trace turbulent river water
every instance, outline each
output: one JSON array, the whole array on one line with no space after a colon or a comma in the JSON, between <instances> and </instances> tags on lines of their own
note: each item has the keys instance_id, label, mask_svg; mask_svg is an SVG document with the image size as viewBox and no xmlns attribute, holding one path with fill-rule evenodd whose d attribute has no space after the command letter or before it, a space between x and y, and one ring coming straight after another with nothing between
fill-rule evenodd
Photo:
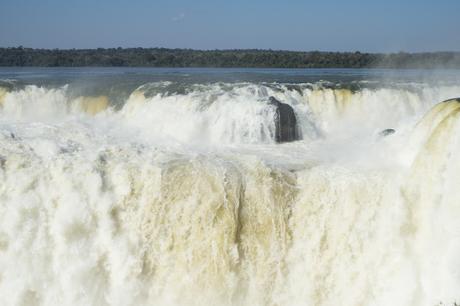
<instances>
[{"instance_id":1,"label":"turbulent river water","mask_svg":"<svg viewBox=\"0 0 460 306\"><path fill-rule=\"evenodd\" d=\"M0 73L0 305L277 305L453 305L460 297L460 100L443 101L460 97L460 71L197 69L113 69L95 68L75 69L1 68ZM275 107L267 102L271 96L293 107L302 140L280 144L275 142ZM380 133L391 128L395 133Z\"/></svg>"}]
</instances>

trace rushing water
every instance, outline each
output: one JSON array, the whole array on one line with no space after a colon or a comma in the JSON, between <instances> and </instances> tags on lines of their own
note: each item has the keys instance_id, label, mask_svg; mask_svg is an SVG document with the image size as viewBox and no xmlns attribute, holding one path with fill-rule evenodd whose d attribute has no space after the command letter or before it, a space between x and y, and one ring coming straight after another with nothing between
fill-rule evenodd
<instances>
[{"instance_id":1,"label":"rushing water","mask_svg":"<svg viewBox=\"0 0 460 306\"><path fill-rule=\"evenodd\" d=\"M450 305L460 301L460 101L440 102L460 96L460 71L221 69L73 69L1 68L0 73L0 305L304 305ZM302 139L282 144L275 143L274 106L267 102L270 95L294 108ZM385 136L380 131L391 128L396 132Z\"/></svg>"}]
</instances>

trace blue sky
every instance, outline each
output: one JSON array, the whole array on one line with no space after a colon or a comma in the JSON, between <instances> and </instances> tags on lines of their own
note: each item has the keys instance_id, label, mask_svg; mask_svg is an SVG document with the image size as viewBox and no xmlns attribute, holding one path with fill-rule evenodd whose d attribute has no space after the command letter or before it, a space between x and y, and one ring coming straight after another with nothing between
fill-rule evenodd
<instances>
[{"instance_id":1,"label":"blue sky","mask_svg":"<svg viewBox=\"0 0 460 306\"><path fill-rule=\"evenodd\" d=\"M231 1L209 0L180 1L114 0L0 0L0 46L4 47L21 45L29 47L48 48L144 47L159 47L209 49L253 48L293 50L364 51L372 52L460 50L460 0L389 0L375 1L371 0L327 1L235 0Z\"/></svg>"}]
</instances>

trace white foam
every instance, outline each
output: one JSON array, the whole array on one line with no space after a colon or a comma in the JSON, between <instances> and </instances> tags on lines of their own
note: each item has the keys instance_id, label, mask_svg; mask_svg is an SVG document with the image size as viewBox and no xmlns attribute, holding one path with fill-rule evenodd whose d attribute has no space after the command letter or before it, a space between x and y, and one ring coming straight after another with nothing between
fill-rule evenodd
<instances>
[{"instance_id":1,"label":"white foam","mask_svg":"<svg viewBox=\"0 0 460 306\"><path fill-rule=\"evenodd\" d=\"M75 106L67 88L51 89L29 86L23 90L6 93L0 115L0 305L390 305L430 305L460 301L460 275L458 257L460 253L459 200L460 160L458 136L460 125L455 103L437 119L436 108L422 119L424 113L434 104L455 92L455 88L428 88L416 93L393 89L367 90L355 93L303 90L274 90L272 86L244 84L227 91L217 85L183 94L158 94L147 98L137 90L118 112L110 107L92 115ZM272 95L295 108L305 136L303 141L279 145L271 139L273 111L263 100ZM396 128L395 134L382 138L375 133L386 127Z\"/></svg>"}]
</instances>

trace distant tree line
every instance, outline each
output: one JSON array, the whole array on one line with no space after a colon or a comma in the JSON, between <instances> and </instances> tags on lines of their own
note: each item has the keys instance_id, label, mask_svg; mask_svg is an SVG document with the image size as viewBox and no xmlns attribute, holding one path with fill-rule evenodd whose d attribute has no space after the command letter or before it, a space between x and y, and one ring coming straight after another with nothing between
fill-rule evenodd
<instances>
[{"instance_id":1,"label":"distant tree line","mask_svg":"<svg viewBox=\"0 0 460 306\"><path fill-rule=\"evenodd\" d=\"M244 50L203 50L181 49L151 48L108 48L86 49L34 49L21 47L0 48L0 66L29 66L52 67L112 66L123 67L247 67L270 68L460 68L460 52L407 53L403 52L386 54L380 53L340 52L330 52L312 51L308 52L263 50L254 49Z\"/></svg>"}]
</instances>

